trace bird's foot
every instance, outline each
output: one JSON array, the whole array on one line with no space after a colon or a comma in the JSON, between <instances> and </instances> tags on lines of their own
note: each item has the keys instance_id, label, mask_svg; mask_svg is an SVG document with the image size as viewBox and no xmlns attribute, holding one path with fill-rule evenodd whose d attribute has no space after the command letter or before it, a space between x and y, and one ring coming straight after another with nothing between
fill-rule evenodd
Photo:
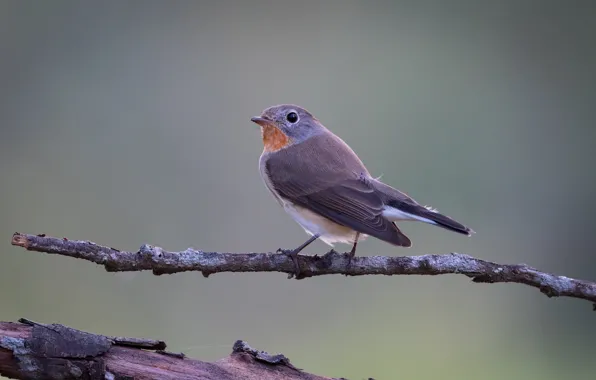
<instances>
[{"instance_id":1,"label":"bird's foot","mask_svg":"<svg viewBox=\"0 0 596 380\"><path fill-rule=\"evenodd\" d=\"M292 261L294 265L294 272L288 274L288 279L291 279L293 277L297 279L301 279L300 272L300 267L298 261L298 253L299 251L295 249L291 250L279 248L275 253L282 254L289 256Z\"/></svg>"},{"instance_id":2,"label":"bird's foot","mask_svg":"<svg viewBox=\"0 0 596 380\"><path fill-rule=\"evenodd\" d=\"M347 266L350 267L352 263L352 261L355 256L355 252L350 251L352 252L347 252L348 256L348 262Z\"/></svg>"},{"instance_id":3,"label":"bird's foot","mask_svg":"<svg viewBox=\"0 0 596 380\"><path fill-rule=\"evenodd\" d=\"M355 257L355 249L350 250L352 251L346 253L348 256L348 261L346 266L346 270L349 270L351 267L353 258ZM346 276L348 275L346 272Z\"/></svg>"}]
</instances>

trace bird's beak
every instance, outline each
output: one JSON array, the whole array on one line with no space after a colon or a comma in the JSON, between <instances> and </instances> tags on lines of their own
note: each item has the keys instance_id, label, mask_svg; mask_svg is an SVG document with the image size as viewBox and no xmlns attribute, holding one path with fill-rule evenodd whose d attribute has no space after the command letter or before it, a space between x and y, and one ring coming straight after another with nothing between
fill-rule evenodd
<instances>
[{"instance_id":1,"label":"bird's beak","mask_svg":"<svg viewBox=\"0 0 596 380\"><path fill-rule=\"evenodd\" d=\"M273 122L270 120L266 119L262 117L253 117L252 116L251 121L261 126L262 127L264 127L268 125L273 125Z\"/></svg>"}]
</instances>

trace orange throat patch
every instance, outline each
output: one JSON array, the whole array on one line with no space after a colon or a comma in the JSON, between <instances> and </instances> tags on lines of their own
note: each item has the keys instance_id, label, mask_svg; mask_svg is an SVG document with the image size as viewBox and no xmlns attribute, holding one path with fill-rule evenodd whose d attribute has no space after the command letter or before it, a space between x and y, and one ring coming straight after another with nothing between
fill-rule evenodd
<instances>
[{"instance_id":1,"label":"orange throat patch","mask_svg":"<svg viewBox=\"0 0 596 380\"><path fill-rule=\"evenodd\" d=\"M268 125L261 127L262 139L265 152L274 152L279 150L289 145L290 141L287 135L282 132L281 130L274 126Z\"/></svg>"}]
</instances>

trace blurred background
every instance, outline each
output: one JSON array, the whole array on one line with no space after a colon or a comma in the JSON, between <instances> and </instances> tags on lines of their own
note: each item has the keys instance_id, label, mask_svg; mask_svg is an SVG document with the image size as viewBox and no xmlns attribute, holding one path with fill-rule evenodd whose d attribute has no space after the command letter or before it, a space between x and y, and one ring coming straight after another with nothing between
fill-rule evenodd
<instances>
[{"instance_id":1,"label":"blurred background","mask_svg":"<svg viewBox=\"0 0 596 380\"><path fill-rule=\"evenodd\" d=\"M276 203L258 177L258 159L262 149L259 128L248 120L273 104L294 103L307 108L360 155L372 174L477 230L472 239L421 223L402 223L401 227L415 245L403 250L370 238L359 246L359 255L393 255L458 252L501 263L526 263L542 270L596 281L596 257L593 246L596 179L593 168L596 138L596 3L592 1L308 1L199 2L181 1L32 2L0 1L0 232L0 320L11 321L21 317L107 334L158 338L191 357L211 361L228 355L235 339L243 339L259 349L287 355L296 366L320 375L353 379L594 379L596 325L590 303L571 299L548 299L533 288L514 284L473 284L464 276L347 278L338 275L294 281L279 273L216 274L207 279L197 272L156 277L149 272L114 274L86 261L29 252L9 245L13 231L88 240L125 250L135 250L146 242L174 251L188 248L232 252L271 251L299 246L308 236ZM325 253L329 247L317 241L308 253Z\"/></svg>"}]
</instances>

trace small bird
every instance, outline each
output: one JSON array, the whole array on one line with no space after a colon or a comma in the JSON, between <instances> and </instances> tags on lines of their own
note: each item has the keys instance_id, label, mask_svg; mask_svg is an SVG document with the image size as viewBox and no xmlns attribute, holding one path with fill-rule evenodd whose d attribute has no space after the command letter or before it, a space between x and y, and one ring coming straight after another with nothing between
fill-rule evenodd
<instances>
[{"instance_id":1,"label":"small bird","mask_svg":"<svg viewBox=\"0 0 596 380\"><path fill-rule=\"evenodd\" d=\"M299 277L300 271L297 254L318 238L332 247L336 243L352 244L348 266L355 255L358 242L370 235L395 246L410 247L412 241L396 226L395 221L418 221L438 226L470 237L474 231L429 207L421 205L409 196L373 177L356 154L344 141L329 130L304 108L289 103L266 108L260 116L250 119L260 126L264 148L259 160L260 174L266 186L284 209L311 237L303 244L293 250L280 250L291 258L295 267L295 276Z\"/></svg>"}]
</instances>

